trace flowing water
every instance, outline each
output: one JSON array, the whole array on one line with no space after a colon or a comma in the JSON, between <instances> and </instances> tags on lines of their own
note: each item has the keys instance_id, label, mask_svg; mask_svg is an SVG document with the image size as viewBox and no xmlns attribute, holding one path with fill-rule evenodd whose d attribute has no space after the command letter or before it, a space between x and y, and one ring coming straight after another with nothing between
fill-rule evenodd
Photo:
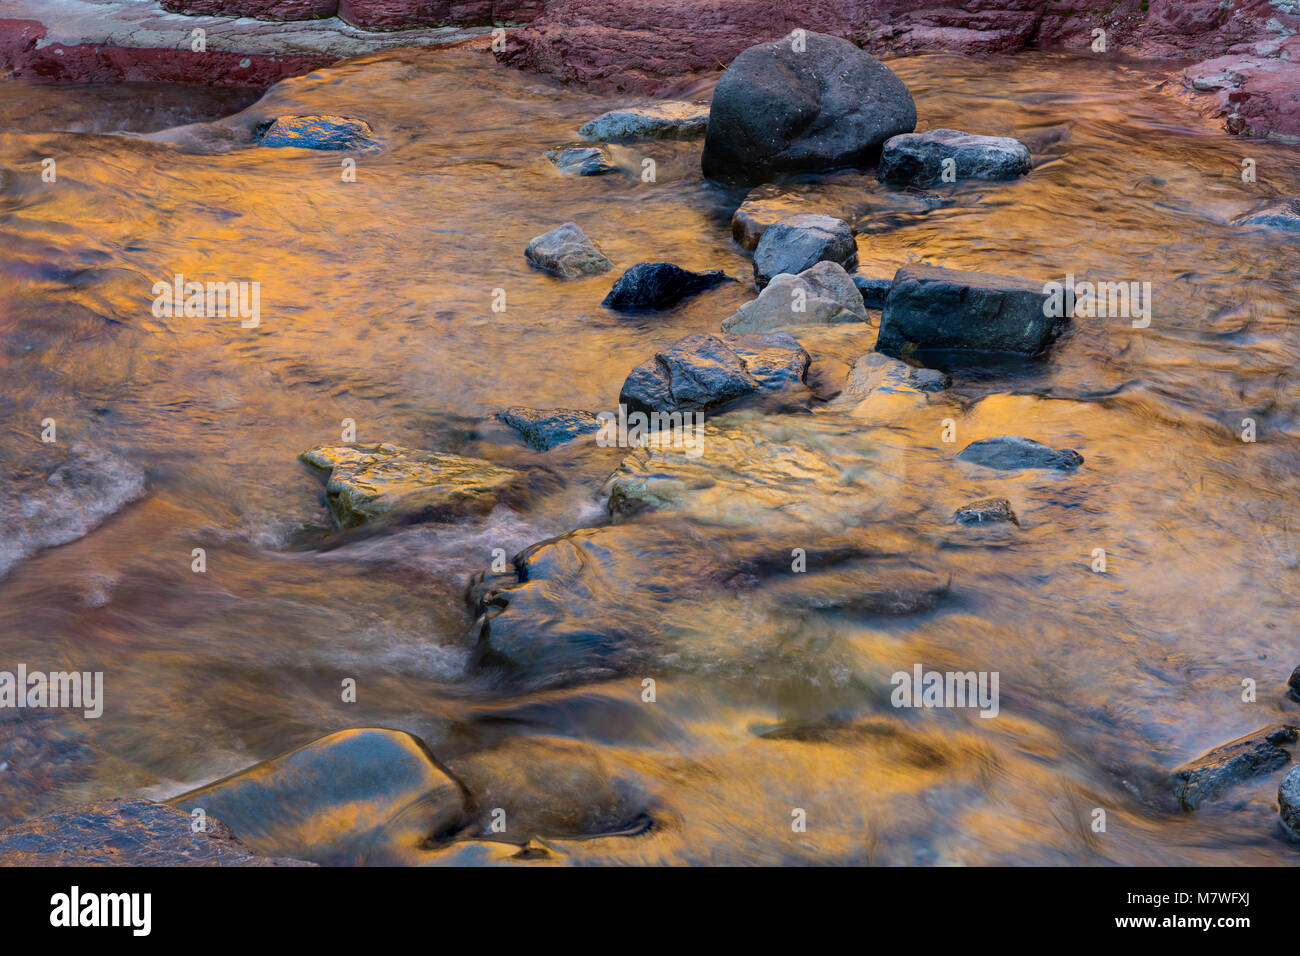
<instances>
[{"instance_id":1,"label":"flowing water","mask_svg":"<svg viewBox=\"0 0 1300 956\"><path fill-rule=\"evenodd\" d=\"M551 84L469 52L394 51L281 83L241 114L248 101L185 89L1 87L0 457L8 474L0 559L0 669L104 671L104 715L95 721L53 710L0 714L0 823L80 800L137 793L162 799L346 727L387 726L415 732L489 807L503 805L560 858L578 862L1287 863L1297 858L1276 823L1276 777L1239 788L1193 814L1168 806L1167 771L1223 741L1300 713L1280 692L1300 657L1298 625L1300 438L1295 240L1228 224L1263 198L1300 192L1300 152L1226 136L1162 93L1143 64L1034 54L1002 62L931 56L891 62L916 96L921 125L1020 136L1034 149L1036 169L1018 183L959 185L937 206L846 173L805 186L854 195L862 274L886 276L908 261L1033 277L1152 282L1152 323L1080 318L1046 362L1024 368L956 370L952 393L886 421L839 424L816 442L832 472L856 453L873 499L836 517L952 582L933 608L895 616L779 606L765 596L782 581L722 589L701 567L650 550L625 556L656 601L632 608L656 634L668 619L687 643L649 643L621 673L571 681L557 660L519 674L477 658L464 587L494 555L605 520L601 485L625 453L582 442L537 455L489 416L504 405L612 410L629 370L681 335L711 331L753 293L747 282L725 284L666 312L626 318L599 307L615 274L564 282L529 269L522 254L529 237L574 220L621 266L659 259L747 278L750 260L730 239L729 218L741 197L701 181L698 142L615 146L626 175L569 178L543 158L588 118L620 102ZM443 450L544 471L551 479L526 507L370 535L333 532L317 479L295 460L302 449L339 439L349 418L359 439ZM356 155L355 182L345 181L340 154L241 147L256 122L291 112L364 117L384 147ZM892 708L890 674L914 668L999 673L1001 712ZM154 282L186 279L260 282L261 321L152 315ZM1018 433L1085 455L1077 473L985 472L950 461L970 439ZM813 356L812 383L828 399L875 336L874 324L796 333ZM791 522L778 504L738 517L776 556L820 548L826 524ZM1023 525L1010 533L961 534L943 522L958 504L988 494L1010 497ZM682 539L709 526L709 515L689 509L645 522ZM428 862L474 862L472 835L424 854ZM1258 182L1242 182L1244 157L1256 160ZM343 679L356 679L357 702L341 701ZM1255 420L1258 441L1241 441L1244 418ZM806 422L835 421L819 403ZM708 83L683 91L706 102Z\"/></svg>"}]
</instances>

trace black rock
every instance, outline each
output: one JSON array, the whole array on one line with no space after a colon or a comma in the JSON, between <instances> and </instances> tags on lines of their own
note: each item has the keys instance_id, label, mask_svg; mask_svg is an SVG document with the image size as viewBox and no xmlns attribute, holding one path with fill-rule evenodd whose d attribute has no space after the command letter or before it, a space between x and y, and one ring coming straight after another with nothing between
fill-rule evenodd
<instances>
[{"instance_id":1,"label":"black rock","mask_svg":"<svg viewBox=\"0 0 1300 956\"><path fill-rule=\"evenodd\" d=\"M966 504L954 512L951 520L955 523L963 525L974 525L1004 523L1010 522L1019 526L1019 521L1009 501L1005 498L988 498Z\"/></svg>"},{"instance_id":2,"label":"black rock","mask_svg":"<svg viewBox=\"0 0 1300 956\"><path fill-rule=\"evenodd\" d=\"M1293 670L1288 680L1288 696L1293 700L1300 702L1300 665Z\"/></svg>"},{"instance_id":3,"label":"black rock","mask_svg":"<svg viewBox=\"0 0 1300 956\"><path fill-rule=\"evenodd\" d=\"M668 308L685 298L729 280L725 273L716 270L699 273L689 271L667 262L636 264L623 273L602 302L603 307L621 311L654 310Z\"/></svg>"},{"instance_id":4,"label":"black rock","mask_svg":"<svg viewBox=\"0 0 1300 956\"><path fill-rule=\"evenodd\" d=\"M513 405L496 414L498 419L518 432L526 444L538 451L546 451L556 446L572 440L580 435L597 431L600 427L600 420L590 412L570 409L555 409L543 410Z\"/></svg>"},{"instance_id":5,"label":"black rock","mask_svg":"<svg viewBox=\"0 0 1300 956\"><path fill-rule=\"evenodd\" d=\"M944 181L945 160L952 160L953 181L970 180L1008 180L1027 174L1031 168L1030 152L1024 144L1013 138L976 135L948 129L936 129L920 133L909 133L893 137L884 145L877 171L877 178L884 183L930 188Z\"/></svg>"},{"instance_id":6,"label":"black rock","mask_svg":"<svg viewBox=\"0 0 1300 956\"><path fill-rule=\"evenodd\" d=\"M803 385L810 361L809 355L790 334L780 331L751 335L719 335L697 334L680 339L631 372L622 387L620 401L634 411L702 411L716 409L735 400L763 392L774 392Z\"/></svg>"},{"instance_id":7,"label":"black rock","mask_svg":"<svg viewBox=\"0 0 1300 956\"><path fill-rule=\"evenodd\" d=\"M916 109L908 89L889 68L847 40L812 32L798 31L782 39L748 48L732 61L715 88L702 159L703 173L709 179L756 184L778 173L865 165L875 161L886 139L915 129Z\"/></svg>"},{"instance_id":8,"label":"black rock","mask_svg":"<svg viewBox=\"0 0 1300 956\"><path fill-rule=\"evenodd\" d=\"M1184 809L1193 810L1228 787L1277 770L1290 762L1292 756L1280 745L1297 741L1298 733L1295 727L1276 725L1233 740L1174 770L1173 775L1174 791Z\"/></svg>"},{"instance_id":9,"label":"black rock","mask_svg":"<svg viewBox=\"0 0 1300 956\"><path fill-rule=\"evenodd\" d=\"M756 285L762 290L777 274L797 275L822 261L833 261L849 271L857 264L857 248L851 228L843 221L823 214L799 214L773 224L765 230L754 251L753 270Z\"/></svg>"},{"instance_id":10,"label":"black rock","mask_svg":"<svg viewBox=\"0 0 1300 956\"><path fill-rule=\"evenodd\" d=\"M1043 353L1068 324L1068 318L1049 316L1050 293L1044 290L1043 284L1017 277L959 271L927 266L909 266L897 271L884 307L876 350L899 357L904 350L961 350L985 353L1009 353L1031 357Z\"/></svg>"},{"instance_id":11,"label":"black rock","mask_svg":"<svg viewBox=\"0 0 1300 956\"><path fill-rule=\"evenodd\" d=\"M973 442L956 456L960 460L1000 470L1010 470L1036 468L1069 471L1076 469L1084 462L1083 457L1072 449L1057 450L1032 440L1017 436L1001 436Z\"/></svg>"},{"instance_id":12,"label":"black rock","mask_svg":"<svg viewBox=\"0 0 1300 956\"><path fill-rule=\"evenodd\" d=\"M876 309L882 309L892 286L892 279L870 278L854 274L852 278L862 296L863 302L866 307Z\"/></svg>"}]
</instances>

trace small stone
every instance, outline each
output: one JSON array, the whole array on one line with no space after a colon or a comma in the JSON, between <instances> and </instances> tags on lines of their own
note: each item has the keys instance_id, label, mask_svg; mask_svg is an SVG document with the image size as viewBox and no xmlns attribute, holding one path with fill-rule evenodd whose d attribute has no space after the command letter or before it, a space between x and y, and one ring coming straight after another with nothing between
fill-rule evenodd
<instances>
[{"instance_id":1,"label":"small stone","mask_svg":"<svg viewBox=\"0 0 1300 956\"><path fill-rule=\"evenodd\" d=\"M603 255L576 224L569 222L534 238L529 243L524 256L536 267L565 279L570 279L585 275L601 274L613 268L615 264Z\"/></svg>"},{"instance_id":2,"label":"small stone","mask_svg":"<svg viewBox=\"0 0 1300 956\"><path fill-rule=\"evenodd\" d=\"M657 310L671 307L681 300L729 280L726 274L717 270L698 273L689 271L667 262L637 263L622 274L602 303L603 307L621 311Z\"/></svg>"},{"instance_id":3,"label":"small stone","mask_svg":"<svg viewBox=\"0 0 1300 956\"><path fill-rule=\"evenodd\" d=\"M1009 522L1019 526L1019 521L1007 498L988 498L969 503L956 510L951 519L954 523L964 525L977 525Z\"/></svg>"},{"instance_id":4,"label":"small stone","mask_svg":"<svg viewBox=\"0 0 1300 956\"><path fill-rule=\"evenodd\" d=\"M320 150L357 150L375 147L379 145L370 126L363 121L330 115L282 116L266 125L259 138L259 145L274 148L292 147Z\"/></svg>"},{"instance_id":5,"label":"small stone","mask_svg":"<svg viewBox=\"0 0 1300 956\"><path fill-rule=\"evenodd\" d=\"M702 137L706 131L710 111L708 106L676 101L668 101L643 106L622 108L607 112L583 125L579 130L579 135L587 139L608 142L621 142L657 139L692 139Z\"/></svg>"},{"instance_id":6,"label":"small stone","mask_svg":"<svg viewBox=\"0 0 1300 956\"><path fill-rule=\"evenodd\" d=\"M884 144L876 178L885 183L923 187L931 187L944 182L944 169L950 169L952 177L947 182L966 180L1008 180L1027 174L1031 168L1030 152L1024 144L1013 138L977 135L949 129L938 129L920 133L908 133L893 137Z\"/></svg>"},{"instance_id":7,"label":"small stone","mask_svg":"<svg viewBox=\"0 0 1300 956\"><path fill-rule=\"evenodd\" d=\"M498 413L498 419L515 430L531 448L544 452L584 434L598 431L602 423L595 415L587 411L570 409L558 409L542 410L514 405Z\"/></svg>"},{"instance_id":8,"label":"small stone","mask_svg":"<svg viewBox=\"0 0 1300 956\"><path fill-rule=\"evenodd\" d=\"M1077 469L1084 461L1083 457L1072 449L1057 450L1032 440L1017 436L1001 436L972 442L957 456L959 460L1001 470L1012 470L1036 468L1069 471Z\"/></svg>"},{"instance_id":9,"label":"small stone","mask_svg":"<svg viewBox=\"0 0 1300 956\"><path fill-rule=\"evenodd\" d=\"M848 274L835 262L821 261L797 275L779 274L760 292L758 297L743 305L720 325L724 332L764 332L783 327L825 325L849 322L867 322L868 316L860 296Z\"/></svg>"},{"instance_id":10,"label":"small stone","mask_svg":"<svg viewBox=\"0 0 1300 956\"><path fill-rule=\"evenodd\" d=\"M754 252L753 267L756 285L762 290L777 274L799 274L821 261L832 261L843 267L846 272L857 264L857 248L852 231L847 222L821 214L798 214L774 224L765 230Z\"/></svg>"},{"instance_id":11,"label":"small stone","mask_svg":"<svg viewBox=\"0 0 1300 956\"><path fill-rule=\"evenodd\" d=\"M600 147L588 146L571 146L546 151L546 156L556 168L565 173L582 176L594 176L617 172L620 168L612 162L608 150Z\"/></svg>"}]
</instances>

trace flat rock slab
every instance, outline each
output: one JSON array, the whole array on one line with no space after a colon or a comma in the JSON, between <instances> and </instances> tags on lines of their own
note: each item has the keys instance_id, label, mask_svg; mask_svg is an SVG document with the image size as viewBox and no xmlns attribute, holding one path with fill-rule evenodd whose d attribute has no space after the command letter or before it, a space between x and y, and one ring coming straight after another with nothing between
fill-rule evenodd
<instances>
[{"instance_id":1,"label":"flat rock slab","mask_svg":"<svg viewBox=\"0 0 1300 956\"><path fill-rule=\"evenodd\" d=\"M850 322L867 322L869 316L853 281L839 264L829 261L822 261L796 275L779 274L762 290L757 298L745 304L721 323L722 331L730 333L754 333L789 327L829 325Z\"/></svg>"},{"instance_id":2,"label":"flat rock slab","mask_svg":"<svg viewBox=\"0 0 1300 956\"><path fill-rule=\"evenodd\" d=\"M1295 742L1300 735L1295 727L1276 725L1233 740L1174 770L1172 776L1175 794L1185 810L1194 810L1231 786L1274 772L1291 762L1291 755L1282 745Z\"/></svg>"},{"instance_id":3,"label":"flat rock slab","mask_svg":"<svg viewBox=\"0 0 1300 956\"><path fill-rule=\"evenodd\" d=\"M377 148L381 145L374 135L373 130L365 121L330 115L282 116L270 122L260 134L258 142L262 147L279 148L291 147L316 150L364 150Z\"/></svg>"},{"instance_id":4,"label":"flat rock slab","mask_svg":"<svg viewBox=\"0 0 1300 956\"><path fill-rule=\"evenodd\" d=\"M618 166L613 163L609 151L601 147L587 146L569 146L546 151L546 156L554 166L562 172L573 175L586 176L603 175L620 171Z\"/></svg>"},{"instance_id":5,"label":"flat rock slab","mask_svg":"<svg viewBox=\"0 0 1300 956\"><path fill-rule=\"evenodd\" d=\"M621 389L620 402L633 411L652 412L712 411L738 400L766 393L781 393L793 389L803 390L810 357L792 336L782 331L759 335L692 335L679 340L630 372Z\"/></svg>"},{"instance_id":6,"label":"flat rock slab","mask_svg":"<svg viewBox=\"0 0 1300 956\"><path fill-rule=\"evenodd\" d=\"M961 271L929 266L911 266L898 270L883 308L877 350L898 357L905 351L941 350L981 353L1006 353L1027 357L1041 356L1069 324L1068 317L1048 315L1050 295L1041 283L1018 277Z\"/></svg>"},{"instance_id":7,"label":"flat rock slab","mask_svg":"<svg viewBox=\"0 0 1300 956\"><path fill-rule=\"evenodd\" d=\"M684 299L716 286L730 279L723 271L692 272L669 262L637 263L623 273L602 302L603 307L621 311L659 310L671 307Z\"/></svg>"},{"instance_id":8,"label":"flat rock slab","mask_svg":"<svg viewBox=\"0 0 1300 956\"><path fill-rule=\"evenodd\" d=\"M1080 454L1072 449L1057 450L1033 440L1017 436L999 436L973 442L957 455L958 460L1000 470L1043 469L1062 471L1074 471L1085 461Z\"/></svg>"},{"instance_id":9,"label":"flat rock slab","mask_svg":"<svg viewBox=\"0 0 1300 956\"><path fill-rule=\"evenodd\" d=\"M956 510L951 519L953 523L964 525L978 525L1008 523L1019 525L1019 520L1007 498L988 498L966 504Z\"/></svg>"},{"instance_id":10,"label":"flat rock slab","mask_svg":"<svg viewBox=\"0 0 1300 956\"><path fill-rule=\"evenodd\" d=\"M515 430L529 446L538 451L545 451L585 434L596 432L601 426L601 421L589 411L569 409L556 409L542 410L519 406L512 406L498 413L498 419Z\"/></svg>"},{"instance_id":11,"label":"flat rock slab","mask_svg":"<svg viewBox=\"0 0 1300 956\"><path fill-rule=\"evenodd\" d=\"M614 267L614 263L603 255L576 224L569 222L530 240L524 256L536 267L564 279L604 273Z\"/></svg>"},{"instance_id":12,"label":"flat rock slab","mask_svg":"<svg viewBox=\"0 0 1300 956\"><path fill-rule=\"evenodd\" d=\"M754 251L753 270L756 285L762 289L778 274L799 274L821 261L835 262L847 271L855 267L858 257L857 248L851 227L844 221L821 214L798 214L776 223L765 230Z\"/></svg>"},{"instance_id":13,"label":"flat rock slab","mask_svg":"<svg viewBox=\"0 0 1300 956\"><path fill-rule=\"evenodd\" d=\"M61 808L31 820L0 830L0 866L47 867L76 866L310 866L302 860L261 856L249 849L223 821L208 815L205 831L194 832L192 815L169 805L140 799L98 801Z\"/></svg>"},{"instance_id":14,"label":"flat rock slab","mask_svg":"<svg viewBox=\"0 0 1300 956\"><path fill-rule=\"evenodd\" d=\"M522 489L524 474L516 470L500 467L486 461L437 452L414 450L386 443L321 445L304 452L298 457L307 464L328 473L326 496L332 515L340 528L352 528L380 518L444 520L468 513L484 513L501 501L512 498Z\"/></svg>"},{"instance_id":15,"label":"flat rock slab","mask_svg":"<svg viewBox=\"0 0 1300 956\"><path fill-rule=\"evenodd\" d=\"M708 106L676 101L666 101L647 105L628 107L609 111L584 124L579 130L579 135L589 140L608 142L626 142L661 139L687 140L705 136L710 111Z\"/></svg>"},{"instance_id":16,"label":"flat rock slab","mask_svg":"<svg viewBox=\"0 0 1300 956\"><path fill-rule=\"evenodd\" d=\"M417 860L419 850L462 827L467 815L467 797L461 785L439 764L419 738L407 733L384 729L353 729L326 736L298 749L167 801L188 813L198 809L229 824L245 843L265 853L304 859L326 865L396 865Z\"/></svg>"},{"instance_id":17,"label":"flat rock slab","mask_svg":"<svg viewBox=\"0 0 1300 956\"><path fill-rule=\"evenodd\" d=\"M1029 149L1015 138L977 135L949 129L936 129L920 133L909 133L893 137L884 144L877 170L878 179L885 183L926 188L945 182L968 180L1009 180L1027 174L1032 167ZM945 180L945 172L950 170L950 176Z\"/></svg>"}]
</instances>

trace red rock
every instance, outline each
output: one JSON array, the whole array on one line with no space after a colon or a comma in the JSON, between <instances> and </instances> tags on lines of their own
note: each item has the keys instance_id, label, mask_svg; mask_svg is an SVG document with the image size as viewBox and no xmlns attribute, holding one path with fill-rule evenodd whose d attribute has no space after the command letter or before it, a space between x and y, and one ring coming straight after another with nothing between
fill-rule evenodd
<instances>
[{"instance_id":1,"label":"red rock","mask_svg":"<svg viewBox=\"0 0 1300 956\"><path fill-rule=\"evenodd\" d=\"M339 16L348 23L367 29L398 29L430 25L483 25L501 23L521 23L533 20L546 4L546 0L339 0Z\"/></svg>"},{"instance_id":2,"label":"red rock","mask_svg":"<svg viewBox=\"0 0 1300 956\"><path fill-rule=\"evenodd\" d=\"M162 7L169 11L193 15L235 16L287 21L302 20L336 16L339 6L339 0L161 0Z\"/></svg>"}]
</instances>

